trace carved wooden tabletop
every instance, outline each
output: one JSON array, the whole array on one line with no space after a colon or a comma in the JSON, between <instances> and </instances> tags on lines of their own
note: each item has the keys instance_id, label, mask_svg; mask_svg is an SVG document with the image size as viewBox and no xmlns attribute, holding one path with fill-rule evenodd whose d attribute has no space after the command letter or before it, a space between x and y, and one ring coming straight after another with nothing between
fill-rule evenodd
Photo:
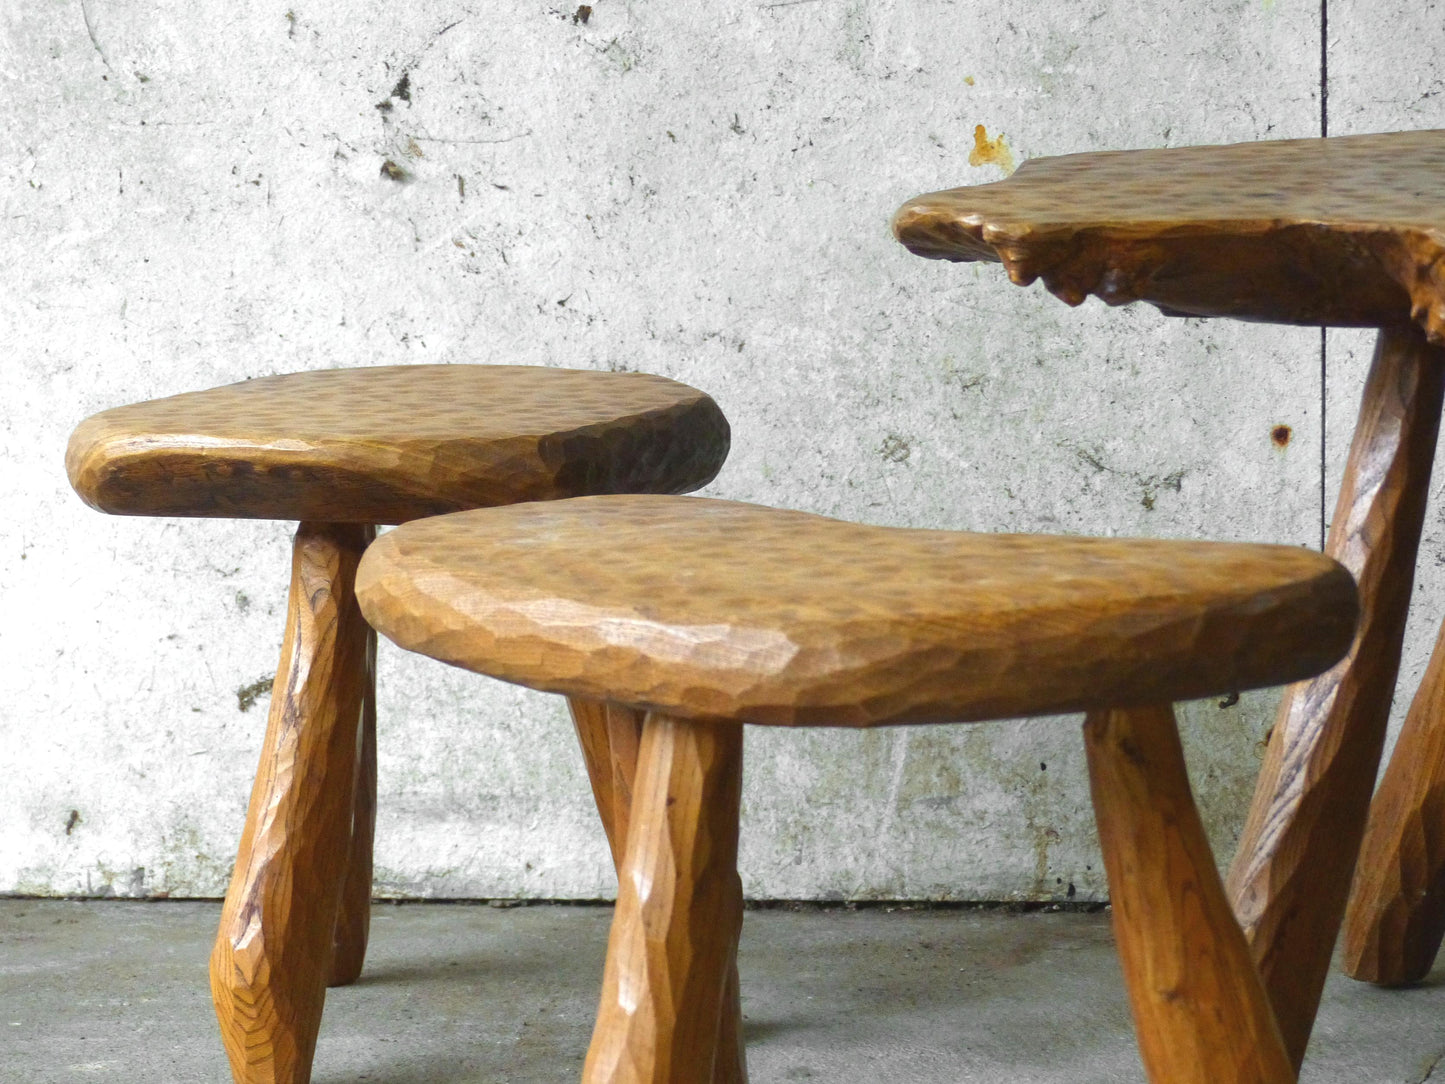
<instances>
[{"instance_id":1,"label":"carved wooden tabletop","mask_svg":"<svg viewBox=\"0 0 1445 1084\"><path fill-rule=\"evenodd\" d=\"M1363 136L1071 155L1030 160L1005 181L915 197L894 216L894 234L914 253L935 259L1003 261L1013 281L1024 286L1041 277L1050 291L1073 305L1093 293L1112 305L1144 299L1173 314L1232 317L1282 323L1389 327L1414 319L1435 343L1445 343L1445 131L1417 131Z\"/></svg>"},{"instance_id":2,"label":"carved wooden tabletop","mask_svg":"<svg viewBox=\"0 0 1445 1084\"><path fill-rule=\"evenodd\" d=\"M714 477L728 452L729 426L715 402L694 388L658 376L520 366L417 365L313 371L269 377L107 410L80 423L70 442L65 463L74 489L93 507L115 514L263 518L387 524L473 507L589 494L634 491L676 493L696 489Z\"/></svg>"},{"instance_id":3,"label":"carved wooden tabletop","mask_svg":"<svg viewBox=\"0 0 1445 1084\"><path fill-rule=\"evenodd\" d=\"M368 621L403 647L528 686L689 716L785 725L873 725L893 722L982 719L1184 699L1282 682L1321 670L1347 650L1355 626L1355 589L1350 575L1328 558L1296 547L964 533L857 525L803 513L723 501L643 496L589 498L477 511L409 524L374 542L358 568L358 597Z\"/></svg>"}]
</instances>

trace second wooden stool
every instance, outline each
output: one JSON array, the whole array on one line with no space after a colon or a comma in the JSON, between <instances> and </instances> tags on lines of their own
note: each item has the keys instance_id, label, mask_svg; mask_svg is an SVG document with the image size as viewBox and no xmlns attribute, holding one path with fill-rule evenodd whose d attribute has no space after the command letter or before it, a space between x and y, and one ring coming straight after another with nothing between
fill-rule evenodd
<instances>
[{"instance_id":1,"label":"second wooden stool","mask_svg":"<svg viewBox=\"0 0 1445 1084\"><path fill-rule=\"evenodd\" d=\"M795 512L713 500L640 496L591 498L463 513L406 525L373 545L357 572L358 599L369 622L401 646L506 680L617 708L616 772L593 771L618 855L620 883L598 1018L584 1072L586 1084L736 1084L745 1078L733 955L743 913L737 859L743 722L777 726L867 726L990 719L1082 711L1093 796L1114 906L1114 923L1145 1065L1155 1084L1279 1084L1296 1079L1270 1005L1224 892L1191 795L1170 702L1291 681L1322 671L1346 652L1354 633L1358 598L1350 574L1325 556L1293 547L957 533L862 526ZM646 710L639 741L624 724Z\"/></svg>"}]
</instances>

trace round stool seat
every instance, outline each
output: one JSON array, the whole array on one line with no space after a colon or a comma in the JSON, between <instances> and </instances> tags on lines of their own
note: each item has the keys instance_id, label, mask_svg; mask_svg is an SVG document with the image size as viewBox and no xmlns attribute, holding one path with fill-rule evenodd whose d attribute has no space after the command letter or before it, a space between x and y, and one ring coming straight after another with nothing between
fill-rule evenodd
<instances>
[{"instance_id":1,"label":"round stool seat","mask_svg":"<svg viewBox=\"0 0 1445 1084\"><path fill-rule=\"evenodd\" d=\"M474 511L406 525L373 543L358 569L358 597L368 622L404 648L523 685L688 717L783 725L849 725L975 720L1165 702L1277 684L1319 672L1344 654L1353 639L1357 607L1354 581L1341 565L1297 547L1053 536L989 535L857 525L809 514L717 500L639 495L591 498Z\"/></svg>"},{"instance_id":2,"label":"round stool seat","mask_svg":"<svg viewBox=\"0 0 1445 1084\"><path fill-rule=\"evenodd\" d=\"M65 462L73 487L89 505L112 514L280 519L389 524L463 509L579 495L635 491L673 493L695 489L715 477L728 451L729 426L709 396L684 384L652 375L518 366L418 365L312 371L269 377L107 410L82 422L71 438Z\"/></svg>"}]
</instances>

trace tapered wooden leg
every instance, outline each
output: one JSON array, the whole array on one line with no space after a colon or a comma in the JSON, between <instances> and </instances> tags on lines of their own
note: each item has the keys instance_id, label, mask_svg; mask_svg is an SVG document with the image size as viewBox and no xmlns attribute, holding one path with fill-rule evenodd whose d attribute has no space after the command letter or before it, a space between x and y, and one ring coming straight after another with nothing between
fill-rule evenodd
<instances>
[{"instance_id":1,"label":"tapered wooden leg","mask_svg":"<svg viewBox=\"0 0 1445 1084\"><path fill-rule=\"evenodd\" d=\"M741 920L741 890L736 868L742 758L742 726L691 721L650 714L644 724L618 899L610 939L599 1013L583 1075L584 1084L711 1084L720 1029L719 1020Z\"/></svg>"},{"instance_id":2,"label":"tapered wooden leg","mask_svg":"<svg viewBox=\"0 0 1445 1084\"><path fill-rule=\"evenodd\" d=\"M1419 331L1412 327L1382 331L1371 368L1326 550L1357 576L1362 615L1355 644L1344 660L1318 678L1289 687L1284 696L1228 883L1231 898L1270 996L1292 1061L1298 1068L1308 1041L1343 913L1381 752L1396 677L1445 385L1445 351L1428 345Z\"/></svg>"},{"instance_id":3,"label":"tapered wooden leg","mask_svg":"<svg viewBox=\"0 0 1445 1084\"><path fill-rule=\"evenodd\" d=\"M569 698L569 705L597 805L619 875L630 818L632 795L644 713L619 705ZM723 1000L712 1084L747 1084L738 971L735 958L730 962L728 982Z\"/></svg>"},{"instance_id":4,"label":"tapered wooden leg","mask_svg":"<svg viewBox=\"0 0 1445 1084\"><path fill-rule=\"evenodd\" d=\"M629 825L643 717L640 712L625 707L573 699L569 703L601 818L619 871ZM747 1084L741 1024L740 993L735 958L729 964L729 977L720 1013L719 1048L714 1064L713 1084Z\"/></svg>"},{"instance_id":5,"label":"tapered wooden leg","mask_svg":"<svg viewBox=\"0 0 1445 1084\"><path fill-rule=\"evenodd\" d=\"M1373 800L1343 933L1344 968L1352 977L1388 986L1416 982L1428 975L1445 932L1445 630L1443 626L1422 682L1413 701L1391 759Z\"/></svg>"},{"instance_id":6,"label":"tapered wooden leg","mask_svg":"<svg viewBox=\"0 0 1445 1084\"><path fill-rule=\"evenodd\" d=\"M623 706L569 697L568 703L584 758L599 814L612 854L615 868L620 871L625 850L633 797L632 793L643 726L643 712Z\"/></svg>"},{"instance_id":7,"label":"tapered wooden leg","mask_svg":"<svg viewBox=\"0 0 1445 1084\"><path fill-rule=\"evenodd\" d=\"M296 534L286 629L259 769L211 963L212 993L233 1075L238 1084L307 1084L320 1020L353 824L359 721L366 684L368 632L354 598L355 569L372 531L367 526L302 523Z\"/></svg>"},{"instance_id":8,"label":"tapered wooden leg","mask_svg":"<svg viewBox=\"0 0 1445 1084\"><path fill-rule=\"evenodd\" d=\"M373 858L377 788L376 701L375 682L376 632L368 628L363 703L359 724L355 797L346 875L336 919L333 954L327 986L344 986L356 981L362 970L368 945L372 892Z\"/></svg>"},{"instance_id":9,"label":"tapered wooden leg","mask_svg":"<svg viewBox=\"0 0 1445 1084\"><path fill-rule=\"evenodd\" d=\"M1288 1084L1295 1080L1269 1001L1226 897L1192 797L1172 709L1168 706L1090 713L1084 726L1092 795L1113 905L1113 924L1146 1072L1153 1084Z\"/></svg>"}]
</instances>

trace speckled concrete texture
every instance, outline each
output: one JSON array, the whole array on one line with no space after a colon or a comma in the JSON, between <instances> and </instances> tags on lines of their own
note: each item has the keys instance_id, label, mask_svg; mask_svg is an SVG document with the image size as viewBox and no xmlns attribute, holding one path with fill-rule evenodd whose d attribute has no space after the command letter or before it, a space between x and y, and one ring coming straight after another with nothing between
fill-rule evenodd
<instances>
[{"instance_id":1,"label":"speckled concrete texture","mask_svg":"<svg viewBox=\"0 0 1445 1084\"><path fill-rule=\"evenodd\" d=\"M889 216L908 195L1001 176L1007 160L1090 149L1313 135L1321 128L1320 5L1289 0L1216 0L1191 6L1009 0L794 0L729 7L595 1L589 6L423 0L414 4L51 0L0 6L0 277L0 322L9 337L0 382L0 724L0 891L213 896L224 890L254 770L280 637L289 528L286 524L102 518L66 487L61 459L69 430L88 413L130 401L302 368L449 361L548 364L655 371L709 390L733 421L733 457L709 492L883 524L1196 537L1320 544L1321 355L1317 331L1165 319L1149 309L1066 308L1041 292L1011 288L997 267L949 267L911 257L888 236ZM744 804L743 883L758 897L1100 898L1104 894L1075 719L867 734L764 734L751 741ZM381 660L378 891L399 895L589 897L611 893L609 864L561 704L388 651ZM1242 819L1274 697L1188 707L1184 734L1210 835L1225 858ZM1331 40L1382 85L1405 86L1388 34L1361 3L1351 39L1345 14L1331 20ZM1369 127L1425 122L1413 84L1370 116ZM1411 31L1427 64L1439 23L1422 14Z\"/></svg>"},{"instance_id":2,"label":"speckled concrete texture","mask_svg":"<svg viewBox=\"0 0 1445 1084\"><path fill-rule=\"evenodd\" d=\"M749 911L745 918L739 960L750 1078L764 1082L812 1081L833 1084L1143 1084L1107 914L814 909ZM315 1062L314 1084L549 1084L578 1077L595 1010L611 908L563 906L380 905L374 911L368 968L355 986L329 991ZM0 900L0 1084L65 1084L89 1080L211 1082L227 1076L207 991L205 962L218 913L216 904ZM1439 971L1416 990L1382 991L1333 975L1301 1079L1316 1084L1422 1084L1445 1055L1445 988Z\"/></svg>"}]
</instances>

